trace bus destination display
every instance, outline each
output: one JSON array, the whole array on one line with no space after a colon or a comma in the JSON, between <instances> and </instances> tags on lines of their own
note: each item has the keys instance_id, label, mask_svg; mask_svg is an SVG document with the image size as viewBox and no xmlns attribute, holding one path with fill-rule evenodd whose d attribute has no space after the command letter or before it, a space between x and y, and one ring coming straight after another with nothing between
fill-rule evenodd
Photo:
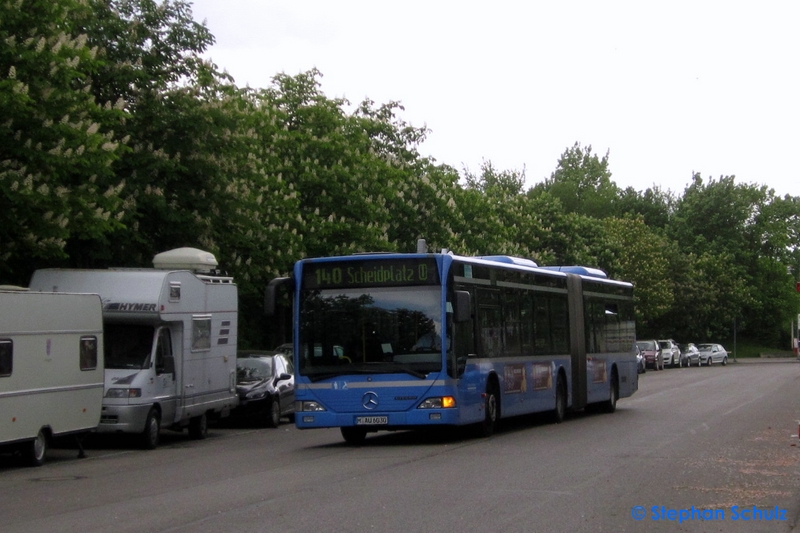
<instances>
[{"instance_id":1,"label":"bus destination display","mask_svg":"<svg viewBox=\"0 0 800 533\"><path fill-rule=\"evenodd\" d=\"M439 283L439 276L435 260L427 258L400 258L388 260L368 260L342 261L319 263L308 263L304 265L303 284L305 289L346 288L418 285L435 285Z\"/></svg>"}]
</instances>

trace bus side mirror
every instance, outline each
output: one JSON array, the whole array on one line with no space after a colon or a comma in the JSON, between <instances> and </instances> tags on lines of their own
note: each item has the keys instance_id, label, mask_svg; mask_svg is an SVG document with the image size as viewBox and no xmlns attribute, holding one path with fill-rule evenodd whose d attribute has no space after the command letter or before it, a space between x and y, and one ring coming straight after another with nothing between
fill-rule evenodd
<instances>
[{"instance_id":1,"label":"bus side mirror","mask_svg":"<svg viewBox=\"0 0 800 533\"><path fill-rule=\"evenodd\" d=\"M291 284L292 278L286 277L279 277L270 281L265 291L264 306L265 314L270 317L276 316L277 298L278 290L285 285L288 286Z\"/></svg>"},{"instance_id":2,"label":"bus side mirror","mask_svg":"<svg viewBox=\"0 0 800 533\"><path fill-rule=\"evenodd\" d=\"M467 291L455 291L455 299L454 320L457 322L466 322L471 320L471 294Z\"/></svg>"}]
</instances>

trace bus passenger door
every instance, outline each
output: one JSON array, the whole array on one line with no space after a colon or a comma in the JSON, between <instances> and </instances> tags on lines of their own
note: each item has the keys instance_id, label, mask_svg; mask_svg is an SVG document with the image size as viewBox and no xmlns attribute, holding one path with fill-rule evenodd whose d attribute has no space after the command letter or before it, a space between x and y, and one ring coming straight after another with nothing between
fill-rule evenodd
<instances>
[{"instance_id":1,"label":"bus passenger door","mask_svg":"<svg viewBox=\"0 0 800 533\"><path fill-rule=\"evenodd\" d=\"M450 375L458 379L458 399L463 423L478 422L484 418L481 379L481 373L478 361L478 348L475 343L476 323L474 309L474 297L469 299L471 309L470 318L460 321L453 321L448 325L451 330L453 356L455 360L455 371Z\"/></svg>"}]
</instances>

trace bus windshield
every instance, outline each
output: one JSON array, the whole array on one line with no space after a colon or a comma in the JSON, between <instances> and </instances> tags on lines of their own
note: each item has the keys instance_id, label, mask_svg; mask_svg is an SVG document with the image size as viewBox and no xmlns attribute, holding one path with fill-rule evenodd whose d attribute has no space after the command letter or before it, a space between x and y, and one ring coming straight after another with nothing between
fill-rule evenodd
<instances>
[{"instance_id":1,"label":"bus windshield","mask_svg":"<svg viewBox=\"0 0 800 533\"><path fill-rule=\"evenodd\" d=\"M407 373L423 379L428 373L441 371L442 365L442 347L441 286L436 286L393 287L311 290L304 292L300 310L300 344L299 373L316 380L344 374L383 373Z\"/></svg>"}]
</instances>

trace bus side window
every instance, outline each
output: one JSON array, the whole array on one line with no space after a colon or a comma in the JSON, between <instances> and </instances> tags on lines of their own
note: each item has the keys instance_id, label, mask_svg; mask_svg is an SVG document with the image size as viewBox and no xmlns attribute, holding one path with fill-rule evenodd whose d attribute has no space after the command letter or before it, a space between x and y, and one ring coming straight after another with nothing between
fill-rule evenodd
<instances>
[{"instance_id":1,"label":"bus side window","mask_svg":"<svg viewBox=\"0 0 800 533\"><path fill-rule=\"evenodd\" d=\"M500 307L493 307L483 306L479 308L479 318L481 341L481 356L486 357L497 357L501 355L503 351L502 332L502 315Z\"/></svg>"}]
</instances>

